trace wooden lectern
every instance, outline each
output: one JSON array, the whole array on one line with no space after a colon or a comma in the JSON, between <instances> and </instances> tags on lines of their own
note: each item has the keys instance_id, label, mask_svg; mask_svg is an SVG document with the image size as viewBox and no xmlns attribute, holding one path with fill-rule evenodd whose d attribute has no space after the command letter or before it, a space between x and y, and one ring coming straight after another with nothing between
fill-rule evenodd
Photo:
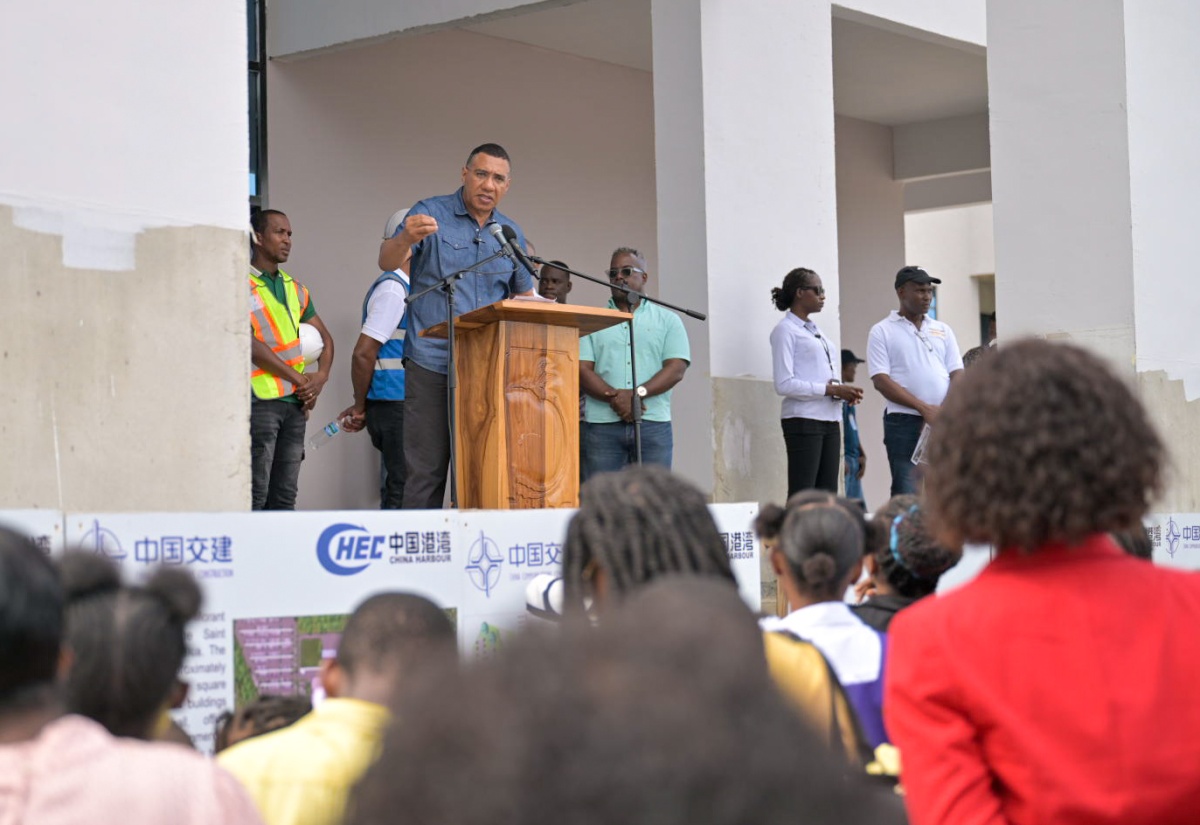
<instances>
[{"instance_id":1,"label":"wooden lectern","mask_svg":"<svg viewBox=\"0 0 1200 825\"><path fill-rule=\"evenodd\" d=\"M518 509L578 506L580 467L578 338L630 319L629 313L571 305L509 299L458 316L455 321L456 397L456 431L458 499L460 509ZM444 322L423 332L430 337L447 337Z\"/></svg>"}]
</instances>

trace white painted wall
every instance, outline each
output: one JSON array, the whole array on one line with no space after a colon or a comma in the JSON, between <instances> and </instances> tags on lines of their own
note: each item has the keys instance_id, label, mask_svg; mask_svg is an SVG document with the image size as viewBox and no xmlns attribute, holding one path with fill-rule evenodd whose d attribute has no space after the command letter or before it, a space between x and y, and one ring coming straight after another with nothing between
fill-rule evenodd
<instances>
[{"instance_id":1,"label":"white painted wall","mask_svg":"<svg viewBox=\"0 0 1200 825\"><path fill-rule=\"evenodd\" d=\"M359 330L362 296L377 274L375 262L384 222L393 211L425 197L454 192L469 149L492 140L505 146L513 157L513 184L500 209L520 222L545 258L560 258L583 272L602 273L615 246L634 245L647 254L652 275L648 288L654 294L666 279L658 269L651 75L647 73L471 33L447 31L269 66L271 206L289 212L296 237L288 270L312 289L317 309L334 334L338 349L333 379L318 404L309 428L327 422L350 403L349 356ZM301 474L299 506L306 509L378 506L376 454L365 435L346 437L307 460ZM571 295L574 302L599 306L608 301L608 289L579 281ZM490 93L495 87L510 90L504 98ZM521 102L524 113L517 113L509 101Z\"/></svg>"},{"instance_id":2,"label":"white painted wall","mask_svg":"<svg viewBox=\"0 0 1200 825\"><path fill-rule=\"evenodd\" d=\"M512 0L408 0L402 4L385 0L341 0L336 4L319 0L271 0L268 51L274 57L289 57L412 33L427 33L442 26L491 21L532 12L581 5L581 0L542 0L535 2ZM805 0L804 5L810 10L830 11L840 17L865 20L892 30L931 39L959 41L965 47L982 47L986 40L985 0L843 0L834 4L824 0ZM588 5L601 9L617 2L624 6L639 0L589 0ZM747 10L755 7L736 0L726 0L730 9ZM575 39L569 34L564 35L566 44ZM719 3L708 3L709 9L716 9ZM516 39L521 39L518 25Z\"/></svg>"},{"instance_id":3,"label":"white painted wall","mask_svg":"<svg viewBox=\"0 0 1200 825\"><path fill-rule=\"evenodd\" d=\"M1133 303L1129 149L1124 54L1125 31L1121 2L1079 3L1068 0L1011 0L990 4L988 61L997 280L997 311L1004 335L1067 333L1094 346L1128 368L1133 354Z\"/></svg>"},{"instance_id":4,"label":"white painted wall","mask_svg":"<svg viewBox=\"0 0 1200 825\"><path fill-rule=\"evenodd\" d=\"M798 4L790 0L766 0L753 4L714 3L703 13L705 178L707 193L708 263L713 375L771 378L768 336L779 316L770 301L770 288L779 284L787 271L802 265L829 274L823 323L837 339L840 294L837 284L836 203L830 24L829 14L817 4ZM758 330L757 340L746 340L747 330ZM775 78L778 85L763 83L763 78Z\"/></svg>"},{"instance_id":5,"label":"white painted wall","mask_svg":"<svg viewBox=\"0 0 1200 825\"><path fill-rule=\"evenodd\" d=\"M903 180L912 180L988 170L990 166L990 151L988 137L988 115L984 113L900 125L893 128L895 178Z\"/></svg>"},{"instance_id":6,"label":"white painted wall","mask_svg":"<svg viewBox=\"0 0 1200 825\"><path fill-rule=\"evenodd\" d=\"M867 14L898 26L913 29L979 46L985 46L987 41L986 0L838 0L833 6L837 14L853 19L856 13Z\"/></svg>"},{"instance_id":7,"label":"white painted wall","mask_svg":"<svg viewBox=\"0 0 1200 825\"><path fill-rule=\"evenodd\" d=\"M837 231L841 291L846 297L841 306L841 342L865 360L869 329L897 306L893 285L895 272L905 264L904 184L893 179L893 129L851 118L836 118L837 160ZM862 445L868 459L863 492L869 507L876 508L889 498L890 476L883 444L883 398L873 389L864 364L859 366L855 381L864 389L864 400L856 412ZM819 318L822 328L827 328L829 318Z\"/></svg>"},{"instance_id":8,"label":"white painted wall","mask_svg":"<svg viewBox=\"0 0 1200 825\"><path fill-rule=\"evenodd\" d=\"M904 219L908 263L922 266L933 276L942 279L943 283L937 287L939 320L949 324L954 331L962 352L981 344L979 319L980 299L977 281L971 276L992 274L996 271L991 204L978 204L969 206L907 213ZM1003 319L998 317L998 326L1003 330Z\"/></svg>"},{"instance_id":9,"label":"white painted wall","mask_svg":"<svg viewBox=\"0 0 1200 825\"><path fill-rule=\"evenodd\" d=\"M1057 0L1013 0L989 5L991 101L997 259L997 301L1002 337L1024 332L1070 340L1096 351L1133 382L1168 445L1171 460L1162 512L1189 512L1200 499L1200 416L1200 350L1191 331L1200 300L1181 268L1191 261L1200 210L1192 195L1200 185L1200 167L1187 138L1200 123L1193 87L1200 76L1200 63L1185 39L1200 22L1196 5L1178 0L1123 0L1086 4Z\"/></svg>"},{"instance_id":10,"label":"white painted wall","mask_svg":"<svg viewBox=\"0 0 1200 825\"><path fill-rule=\"evenodd\" d=\"M677 421L676 440L692 447L677 451L676 467L707 489L725 464L739 465L738 456L726 456L714 467L712 444L715 414L721 420L727 411L713 408L711 390L704 379L747 377L770 380L769 335L779 316L770 303L770 291L792 267L807 265L826 275L828 294L824 323L836 337L838 305L833 121L831 20L827 5L776 0L752 4L696 3L691 0L653 0L655 131L657 147L660 243L666 293L706 307L711 317L693 339L699 376L691 373L675 399L680 409L706 412L707 420L691 414ZM778 498L786 493L786 481L780 478Z\"/></svg>"},{"instance_id":11,"label":"white painted wall","mask_svg":"<svg viewBox=\"0 0 1200 825\"><path fill-rule=\"evenodd\" d=\"M66 235L66 253L78 266L111 269L132 268L133 233L149 227L199 225L243 228L246 223L247 148L245 11L236 4L158 4L135 0L114 0L99 7L86 2L6 4L0 24L0 76L4 77L4 151L0 153L0 203L15 206L17 225ZM189 43L189 47L172 50L169 68L156 67L148 55L156 43Z\"/></svg>"},{"instance_id":12,"label":"white painted wall","mask_svg":"<svg viewBox=\"0 0 1200 825\"><path fill-rule=\"evenodd\" d=\"M343 45L351 42L385 37L410 30L436 27L450 22L517 9L527 11L540 6L562 5L564 1L531 3L518 0L406 0L400 3L389 0L343 0L333 3L322 0L271 0L267 50L271 56L286 56Z\"/></svg>"},{"instance_id":13,"label":"white painted wall","mask_svg":"<svg viewBox=\"0 0 1200 825\"><path fill-rule=\"evenodd\" d=\"M1194 47L1194 34L1200 30L1200 5L1184 0L1141 0L1125 3L1125 42L1130 164L1134 287L1133 298L1136 317L1136 364L1138 372L1164 370L1170 378L1183 381L1187 400L1200 399L1200 350L1193 330L1200 313L1200 288L1181 288L1181 278L1190 283L1199 211L1195 196L1200 180L1200 156L1195 149L1195 135L1200 134L1200 105L1194 91L1200 84L1200 55Z\"/></svg>"},{"instance_id":14,"label":"white painted wall","mask_svg":"<svg viewBox=\"0 0 1200 825\"><path fill-rule=\"evenodd\" d=\"M235 3L166 4L132 0L66 3L7 3L0 15L0 75L3 79L4 123L0 171L0 294L6 316L0 334L6 390L0 403L0 506L91 510L239 509L249 507L249 332L246 313L246 249L248 154L245 5Z\"/></svg>"}]
</instances>

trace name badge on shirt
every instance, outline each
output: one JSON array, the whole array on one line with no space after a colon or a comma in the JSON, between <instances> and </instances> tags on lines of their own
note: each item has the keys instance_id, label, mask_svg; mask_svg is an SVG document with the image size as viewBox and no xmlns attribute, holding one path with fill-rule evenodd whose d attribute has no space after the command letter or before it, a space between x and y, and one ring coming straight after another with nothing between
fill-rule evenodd
<instances>
[{"instance_id":1,"label":"name badge on shirt","mask_svg":"<svg viewBox=\"0 0 1200 825\"><path fill-rule=\"evenodd\" d=\"M941 329L929 328L929 335L940 338L945 339L945 331Z\"/></svg>"}]
</instances>

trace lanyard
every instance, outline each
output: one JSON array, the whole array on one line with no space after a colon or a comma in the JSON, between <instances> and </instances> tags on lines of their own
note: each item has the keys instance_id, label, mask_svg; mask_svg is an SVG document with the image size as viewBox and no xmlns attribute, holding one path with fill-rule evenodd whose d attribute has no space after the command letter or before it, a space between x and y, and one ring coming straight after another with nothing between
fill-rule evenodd
<instances>
[{"instance_id":1,"label":"lanyard","mask_svg":"<svg viewBox=\"0 0 1200 825\"><path fill-rule=\"evenodd\" d=\"M803 322L806 329L822 344L830 371L831 378L836 380L837 376L834 369L831 357L831 351L826 339L822 336L820 332L812 322ZM811 323L811 329L808 327Z\"/></svg>"}]
</instances>

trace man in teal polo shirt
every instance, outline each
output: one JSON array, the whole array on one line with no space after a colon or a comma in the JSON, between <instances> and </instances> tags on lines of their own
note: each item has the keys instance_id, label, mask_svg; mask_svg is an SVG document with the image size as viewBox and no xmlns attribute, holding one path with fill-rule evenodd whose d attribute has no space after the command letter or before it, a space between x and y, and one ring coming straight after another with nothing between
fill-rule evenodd
<instances>
[{"instance_id":1,"label":"man in teal polo shirt","mask_svg":"<svg viewBox=\"0 0 1200 825\"><path fill-rule=\"evenodd\" d=\"M682 380L690 360L690 347L682 322L676 314L648 301L637 301L633 310L626 292L614 286L608 307L634 313L637 387L633 384L630 357L629 324L619 324L580 339L580 385L587 397L581 434L584 480L598 473L614 471L636 462L634 441L633 404L638 403L642 410L642 463L671 466L673 446L670 407L671 389ZM613 253L608 274L610 282L642 292L649 277L644 257L635 249L623 247Z\"/></svg>"}]
</instances>

